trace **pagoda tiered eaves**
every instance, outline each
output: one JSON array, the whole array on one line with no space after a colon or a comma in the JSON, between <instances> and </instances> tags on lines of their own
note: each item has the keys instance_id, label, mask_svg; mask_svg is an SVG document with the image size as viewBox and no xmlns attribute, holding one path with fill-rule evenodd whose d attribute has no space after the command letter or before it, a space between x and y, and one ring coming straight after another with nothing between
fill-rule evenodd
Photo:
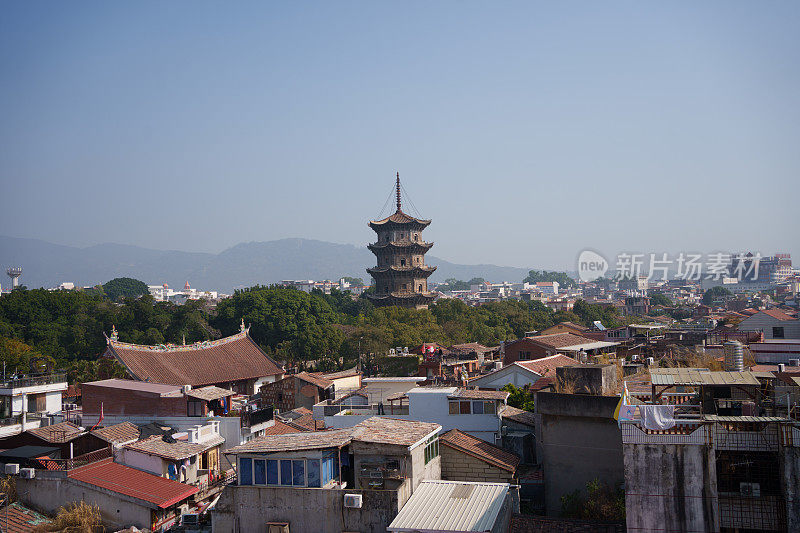
<instances>
[{"instance_id":1,"label":"pagoda tiered eaves","mask_svg":"<svg viewBox=\"0 0 800 533\"><path fill-rule=\"evenodd\" d=\"M396 305L407 307L425 308L435 299L435 295L428 291L427 279L437 268L425 264L424 255L434 244L423 241L421 233L432 221L413 217L402 211L401 204L399 174L396 181L397 210L391 216L375 221L370 221L369 225L377 234L377 242L368 245L368 249L376 255L377 265L366 270L375 281L375 292L366 296L375 304L383 306Z\"/></svg>"}]
</instances>

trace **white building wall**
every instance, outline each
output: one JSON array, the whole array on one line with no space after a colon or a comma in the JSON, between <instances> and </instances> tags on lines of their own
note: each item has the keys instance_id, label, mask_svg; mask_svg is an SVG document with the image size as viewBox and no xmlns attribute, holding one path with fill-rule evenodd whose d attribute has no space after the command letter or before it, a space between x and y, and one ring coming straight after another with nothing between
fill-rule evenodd
<instances>
[{"instance_id":1,"label":"white building wall","mask_svg":"<svg viewBox=\"0 0 800 533\"><path fill-rule=\"evenodd\" d=\"M115 462L153 474L161 477L165 475L164 459L159 457L124 448L119 448L115 450Z\"/></svg>"},{"instance_id":2,"label":"white building wall","mask_svg":"<svg viewBox=\"0 0 800 533\"><path fill-rule=\"evenodd\" d=\"M742 331L759 330L763 330L764 338L770 340L774 338L773 333L773 327L784 327L784 339L800 339L800 320L782 321L760 312L741 321L737 328Z\"/></svg>"}]
</instances>

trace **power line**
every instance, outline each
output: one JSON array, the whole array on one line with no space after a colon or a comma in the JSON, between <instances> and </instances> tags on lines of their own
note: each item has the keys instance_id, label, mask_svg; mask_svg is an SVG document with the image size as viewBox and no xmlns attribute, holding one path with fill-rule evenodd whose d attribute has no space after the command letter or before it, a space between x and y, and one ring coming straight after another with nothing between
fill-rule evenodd
<instances>
[{"instance_id":1,"label":"power line","mask_svg":"<svg viewBox=\"0 0 800 533\"><path fill-rule=\"evenodd\" d=\"M405 188L401 182L401 188L405 196L410 203L413 210L415 211L418 218L421 218L421 214L417 208L416 207L413 201Z\"/></svg>"}]
</instances>

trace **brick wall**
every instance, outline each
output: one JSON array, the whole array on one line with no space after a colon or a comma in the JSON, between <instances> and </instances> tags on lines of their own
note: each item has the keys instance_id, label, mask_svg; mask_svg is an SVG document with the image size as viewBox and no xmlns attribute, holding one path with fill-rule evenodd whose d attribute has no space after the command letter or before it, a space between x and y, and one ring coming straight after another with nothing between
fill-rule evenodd
<instances>
[{"instance_id":1,"label":"brick wall","mask_svg":"<svg viewBox=\"0 0 800 533\"><path fill-rule=\"evenodd\" d=\"M489 464L461 451L451 448L440 441L440 450L442 479L446 480L480 482L500 482L507 483L512 481L512 473L508 471Z\"/></svg>"},{"instance_id":2,"label":"brick wall","mask_svg":"<svg viewBox=\"0 0 800 533\"><path fill-rule=\"evenodd\" d=\"M168 416L187 416L187 400L186 396L162 397L158 394L141 391L136 391L93 385L86 383L82 385L82 405L84 414L98 416L102 402L104 415L145 415Z\"/></svg>"}]
</instances>

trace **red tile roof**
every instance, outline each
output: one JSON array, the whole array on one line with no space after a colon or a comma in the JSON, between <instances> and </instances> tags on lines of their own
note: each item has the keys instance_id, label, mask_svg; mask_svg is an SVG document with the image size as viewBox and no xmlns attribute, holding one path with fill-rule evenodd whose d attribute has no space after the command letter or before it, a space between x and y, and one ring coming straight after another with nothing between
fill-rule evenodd
<instances>
[{"instance_id":1,"label":"red tile roof","mask_svg":"<svg viewBox=\"0 0 800 533\"><path fill-rule=\"evenodd\" d=\"M110 458L68 471L68 477L79 481L124 495L148 502L160 508L166 508L183 501L199 491L198 488L154 475L146 472L115 463Z\"/></svg>"},{"instance_id":2,"label":"red tile roof","mask_svg":"<svg viewBox=\"0 0 800 533\"><path fill-rule=\"evenodd\" d=\"M556 354L551 356L529 361L518 361L513 363L542 376L549 375L555 375L555 371L556 367L573 366L580 364L578 361L562 354Z\"/></svg>"},{"instance_id":3,"label":"red tile roof","mask_svg":"<svg viewBox=\"0 0 800 533\"><path fill-rule=\"evenodd\" d=\"M595 342L596 340L570 333L556 333L552 334L530 337L527 338L536 343L549 348L555 348L555 349L572 346L591 343Z\"/></svg>"},{"instance_id":4,"label":"red tile roof","mask_svg":"<svg viewBox=\"0 0 800 533\"><path fill-rule=\"evenodd\" d=\"M325 389L331 387L334 383L333 381L324 377L306 372L301 372L293 376L297 378L312 384L320 388Z\"/></svg>"},{"instance_id":5,"label":"red tile roof","mask_svg":"<svg viewBox=\"0 0 800 533\"><path fill-rule=\"evenodd\" d=\"M440 438L440 443L444 445L472 456L487 463L513 473L520 463L520 458L516 455L483 440L462 432L457 429L453 429L443 434Z\"/></svg>"},{"instance_id":6,"label":"red tile roof","mask_svg":"<svg viewBox=\"0 0 800 533\"><path fill-rule=\"evenodd\" d=\"M797 319L789 315L778 309L762 309L761 312L773 318L777 319L781 321L793 321Z\"/></svg>"},{"instance_id":7,"label":"red tile roof","mask_svg":"<svg viewBox=\"0 0 800 533\"><path fill-rule=\"evenodd\" d=\"M31 533L35 531L40 531L40 527L49 523L49 518L23 506L19 503L14 502L10 505L0 508L0 530L4 533Z\"/></svg>"},{"instance_id":8,"label":"red tile roof","mask_svg":"<svg viewBox=\"0 0 800 533\"><path fill-rule=\"evenodd\" d=\"M188 346L170 346L166 347L135 345L108 340L108 351L125 366L130 374L139 380L176 385L185 385L200 386L237 381L282 374L284 370L260 349L245 331L220 340L198 343Z\"/></svg>"}]
</instances>

